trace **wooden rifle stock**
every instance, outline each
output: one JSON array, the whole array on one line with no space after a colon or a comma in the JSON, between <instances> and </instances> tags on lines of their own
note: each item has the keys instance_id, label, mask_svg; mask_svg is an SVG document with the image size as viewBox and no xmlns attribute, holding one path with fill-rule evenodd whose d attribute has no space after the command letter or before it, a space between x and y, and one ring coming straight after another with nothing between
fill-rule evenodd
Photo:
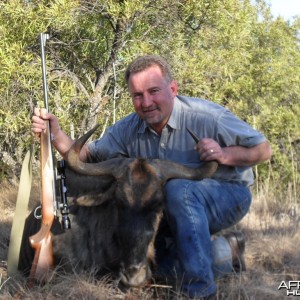
<instances>
[{"instance_id":1,"label":"wooden rifle stock","mask_svg":"<svg viewBox=\"0 0 300 300\"><path fill-rule=\"evenodd\" d=\"M36 281L41 282L47 282L51 275L54 265L51 228L52 224L53 224L55 211L54 212L56 194L55 193L55 181L53 160L52 151L50 126L49 121L46 121L46 130L41 133L40 142L40 150L41 158L40 156L41 170L41 203L42 221L40 230L34 235L29 238L30 243L35 252L34 258L29 277L29 283L32 283ZM48 112L47 88L46 81L44 47L45 41L49 35L41 34L40 41L41 42L43 81L44 86L45 106Z\"/></svg>"}]
</instances>

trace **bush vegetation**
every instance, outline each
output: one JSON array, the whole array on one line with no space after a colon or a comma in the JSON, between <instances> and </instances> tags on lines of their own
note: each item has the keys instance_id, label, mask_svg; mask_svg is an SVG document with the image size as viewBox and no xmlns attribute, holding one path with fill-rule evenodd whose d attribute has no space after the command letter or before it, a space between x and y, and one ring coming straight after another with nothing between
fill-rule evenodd
<instances>
[{"instance_id":1,"label":"bush vegetation","mask_svg":"<svg viewBox=\"0 0 300 300\"><path fill-rule=\"evenodd\" d=\"M59 118L64 129L76 137L97 123L101 124L103 129L133 110L124 85L123 75L126 65L136 56L147 53L156 53L164 56L173 67L175 78L179 81L180 93L210 99L225 106L264 133L271 142L274 154L271 162L258 166L259 181L276 183L272 186L285 188L292 183L295 190L299 184L300 114L300 88L299 17L289 21L278 18L273 18L265 1L235 0L154 0L117 1L113 0L53 0L49 1L25 0L12 0L0 2L0 126L1 130L0 151L1 180L19 174L21 161L32 140L30 129L30 118L34 106L42 106L43 96L38 36L40 32L50 32L51 38L47 45L47 62L50 108Z\"/></svg>"}]
</instances>

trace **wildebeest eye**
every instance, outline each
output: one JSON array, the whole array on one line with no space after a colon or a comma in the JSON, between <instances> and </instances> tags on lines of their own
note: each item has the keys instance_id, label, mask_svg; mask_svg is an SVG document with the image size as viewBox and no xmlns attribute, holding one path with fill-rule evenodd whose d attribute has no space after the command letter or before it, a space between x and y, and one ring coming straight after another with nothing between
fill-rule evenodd
<instances>
[{"instance_id":1,"label":"wildebeest eye","mask_svg":"<svg viewBox=\"0 0 300 300\"><path fill-rule=\"evenodd\" d=\"M115 198L114 201L115 205L119 208L117 209L125 210L129 208L129 206L127 202L122 198Z\"/></svg>"},{"instance_id":2,"label":"wildebeest eye","mask_svg":"<svg viewBox=\"0 0 300 300\"><path fill-rule=\"evenodd\" d=\"M159 198L150 199L152 200L147 203L147 205L145 205L144 210L147 211L154 211L156 212L162 210L163 206L163 200L160 198Z\"/></svg>"}]
</instances>

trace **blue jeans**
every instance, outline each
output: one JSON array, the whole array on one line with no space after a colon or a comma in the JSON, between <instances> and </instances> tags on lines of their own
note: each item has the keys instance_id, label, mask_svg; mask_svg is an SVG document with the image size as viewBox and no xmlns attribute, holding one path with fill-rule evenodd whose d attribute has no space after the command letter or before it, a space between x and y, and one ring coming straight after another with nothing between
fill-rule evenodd
<instances>
[{"instance_id":1,"label":"blue jeans","mask_svg":"<svg viewBox=\"0 0 300 300\"><path fill-rule=\"evenodd\" d=\"M164 230L159 232L157 245L159 272L164 274L175 271L177 276L181 276L183 292L190 297L200 297L207 296L216 292L215 278L224 273L232 272L232 262L231 249L227 241L223 237L211 238L212 235L235 224L243 218L248 211L251 203L251 195L248 188L238 183L209 179L205 179L200 181L196 181L181 179L173 179L168 182L165 187L166 196L165 211L165 215L168 226L170 230L170 237L175 239L174 249L170 251L170 245L166 247L162 245L160 237L161 233L165 234Z\"/></svg>"}]
</instances>

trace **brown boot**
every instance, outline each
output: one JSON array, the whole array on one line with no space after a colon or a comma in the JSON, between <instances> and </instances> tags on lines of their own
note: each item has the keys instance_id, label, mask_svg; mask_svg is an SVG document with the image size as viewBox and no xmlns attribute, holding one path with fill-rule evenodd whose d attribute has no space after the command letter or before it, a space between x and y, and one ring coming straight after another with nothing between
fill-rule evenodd
<instances>
[{"instance_id":1,"label":"brown boot","mask_svg":"<svg viewBox=\"0 0 300 300\"><path fill-rule=\"evenodd\" d=\"M234 271L238 273L244 271L246 271L245 258L244 260L245 244L245 238L242 232L229 232L231 233L224 234L224 236L228 242L231 248L232 254L232 263Z\"/></svg>"}]
</instances>

